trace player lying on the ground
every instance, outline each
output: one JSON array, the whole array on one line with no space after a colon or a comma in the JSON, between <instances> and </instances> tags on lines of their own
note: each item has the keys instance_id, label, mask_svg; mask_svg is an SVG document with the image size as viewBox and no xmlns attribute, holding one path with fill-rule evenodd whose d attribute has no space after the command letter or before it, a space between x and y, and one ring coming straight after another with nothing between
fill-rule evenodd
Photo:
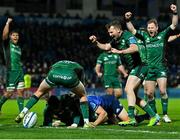
<instances>
[{"instance_id":1,"label":"player lying on the ground","mask_svg":"<svg viewBox=\"0 0 180 140\"><path fill-rule=\"evenodd\" d=\"M109 120L109 121L113 121L114 117L114 114L120 120L124 121L128 121L129 119L127 112L120 102L119 101L114 95L104 95L100 96L91 95L87 96L88 101L90 110L94 111L97 115L98 115L96 120L93 123L94 126L96 126Z\"/></svg>"},{"instance_id":2,"label":"player lying on the ground","mask_svg":"<svg viewBox=\"0 0 180 140\"><path fill-rule=\"evenodd\" d=\"M43 126L53 126L55 127L60 126L61 122L65 124L69 128L76 128L79 126L83 126L84 124L82 115L80 109L80 105L79 98L74 94L67 94L63 95L59 96L61 97L53 96L55 95L50 96L47 102L47 104L44 110L44 115ZM53 122L54 118L56 121Z\"/></svg>"}]
</instances>

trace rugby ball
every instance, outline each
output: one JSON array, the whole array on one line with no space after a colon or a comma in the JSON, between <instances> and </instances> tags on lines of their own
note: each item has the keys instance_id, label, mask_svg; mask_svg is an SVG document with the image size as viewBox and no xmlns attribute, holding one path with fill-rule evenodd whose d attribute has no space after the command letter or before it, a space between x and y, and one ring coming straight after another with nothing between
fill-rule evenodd
<instances>
[{"instance_id":1,"label":"rugby ball","mask_svg":"<svg viewBox=\"0 0 180 140\"><path fill-rule=\"evenodd\" d=\"M31 128L35 126L37 122L37 114L34 112L31 112L27 113L23 119L23 124L24 128Z\"/></svg>"}]
</instances>

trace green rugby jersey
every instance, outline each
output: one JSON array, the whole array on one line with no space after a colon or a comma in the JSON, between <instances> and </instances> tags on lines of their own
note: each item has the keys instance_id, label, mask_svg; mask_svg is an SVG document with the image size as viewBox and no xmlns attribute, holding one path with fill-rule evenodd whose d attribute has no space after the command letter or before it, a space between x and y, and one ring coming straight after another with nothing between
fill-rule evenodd
<instances>
[{"instance_id":1,"label":"green rugby jersey","mask_svg":"<svg viewBox=\"0 0 180 140\"><path fill-rule=\"evenodd\" d=\"M72 69L73 70L78 69L82 69L83 71L83 67L79 64L76 62L71 61L67 60L61 60L63 61L59 61L52 65L52 68L59 68L60 67L64 69Z\"/></svg>"},{"instance_id":2,"label":"green rugby jersey","mask_svg":"<svg viewBox=\"0 0 180 140\"><path fill-rule=\"evenodd\" d=\"M137 40L138 46L137 44L138 48L138 51L140 55L141 61L143 64L147 64L147 50L145 45L143 41L137 38Z\"/></svg>"},{"instance_id":3,"label":"green rugby jersey","mask_svg":"<svg viewBox=\"0 0 180 140\"><path fill-rule=\"evenodd\" d=\"M138 45L137 42L137 41L134 35L128 31L123 31L122 36L121 34L120 38L116 39L116 40L114 39L110 42L111 46L120 50L126 49L129 48L129 45L134 44ZM120 54L121 59L123 64L124 65L130 70L141 64L141 60L138 51L137 53L129 54Z\"/></svg>"},{"instance_id":4,"label":"green rugby jersey","mask_svg":"<svg viewBox=\"0 0 180 140\"><path fill-rule=\"evenodd\" d=\"M21 59L22 52L20 46L12 43L12 42L8 40L9 43L5 42L7 41L4 42L5 48L4 54L6 62L7 68L11 70L22 70L22 66Z\"/></svg>"},{"instance_id":5,"label":"green rugby jersey","mask_svg":"<svg viewBox=\"0 0 180 140\"><path fill-rule=\"evenodd\" d=\"M165 50L168 34L171 29L170 27L169 27L164 30L158 33L155 37L151 37L148 33L147 31L143 30L137 30L137 34L142 36L146 46L147 50L147 61L149 66L152 67L162 66L166 66L166 61L165 54Z\"/></svg>"},{"instance_id":6,"label":"green rugby jersey","mask_svg":"<svg viewBox=\"0 0 180 140\"><path fill-rule=\"evenodd\" d=\"M97 62L95 63L102 65L103 65L104 75L109 75L118 76L119 74L117 70L118 66L122 64L121 63L120 56L117 54L110 53L106 52L102 52L104 53L101 53L97 59Z\"/></svg>"}]
</instances>

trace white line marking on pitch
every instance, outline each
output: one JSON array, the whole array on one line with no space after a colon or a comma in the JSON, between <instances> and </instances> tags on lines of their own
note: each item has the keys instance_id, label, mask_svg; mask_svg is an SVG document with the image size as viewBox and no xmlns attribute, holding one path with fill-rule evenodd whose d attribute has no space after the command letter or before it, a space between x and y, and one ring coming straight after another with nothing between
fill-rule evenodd
<instances>
[{"instance_id":1,"label":"white line marking on pitch","mask_svg":"<svg viewBox=\"0 0 180 140\"><path fill-rule=\"evenodd\" d=\"M172 132L160 131L156 131L142 130L132 130L118 129L120 130L116 129L105 129L101 128L103 129L94 128L97 130L101 130L114 131L123 132L121 131L130 132L138 133L136 132L143 133L153 133L166 134L164 133L169 134L180 134L180 133L176 131L177 132L173 131Z\"/></svg>"},{"instance_id":2,"label":"white line marking on pitch","mask_svg":"<svg viewBox=\"0 0 180 140\"><path fill-rule=\"evenodd\" d=\"M174 131L170 132L164 131L156 131L142 130L136 130L138 129L134 130L122 129L118 129L114 128L116 129L112 129L108 128L110 129L102 128L86 128L88 129L80 128L80 127L76 129L88 130L92 130L105 131L112 131L121 132L125 131L123 132L128 132L137 133L137 132L141 133L145 133L158 134L180 134L180 132ZM44 129L42 128L47 129L67 129L64 127L41 127L35 126L35 128L39 128L42 129L40 128ZM21 127L18 125L13 125L13 127ZM3 126L1 123L0 126ZM9 126L11 126L10 124Z\"/></svg>"}]
</instances>

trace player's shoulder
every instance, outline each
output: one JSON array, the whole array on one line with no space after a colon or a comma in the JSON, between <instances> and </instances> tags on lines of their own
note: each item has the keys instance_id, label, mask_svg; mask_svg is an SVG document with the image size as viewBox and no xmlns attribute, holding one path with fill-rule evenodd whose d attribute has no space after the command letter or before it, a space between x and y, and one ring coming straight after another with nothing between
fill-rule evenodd
<instances>
[{"instance_id":1,"label":"player's shoulder","mask_svg":"<svg viewBox=\"0 0 180 140\"><path fill-rule=\"evenodd\" d=\"M124 30L122 35L124 35L122 36L128 35L132 33L126 30Z\"/></svg>"},{"instance_id":2,"label":"player's shoulder","mask_svg":"<svg viewBox=\"0 0 180 140\"><path fill-rule=\"evenodd\" d=\"M135 38L135 36L130 32L126 30L123 32L122 38L126 39L124 40L129 40L129 38Z\"/></svg>"}]
</instances>

